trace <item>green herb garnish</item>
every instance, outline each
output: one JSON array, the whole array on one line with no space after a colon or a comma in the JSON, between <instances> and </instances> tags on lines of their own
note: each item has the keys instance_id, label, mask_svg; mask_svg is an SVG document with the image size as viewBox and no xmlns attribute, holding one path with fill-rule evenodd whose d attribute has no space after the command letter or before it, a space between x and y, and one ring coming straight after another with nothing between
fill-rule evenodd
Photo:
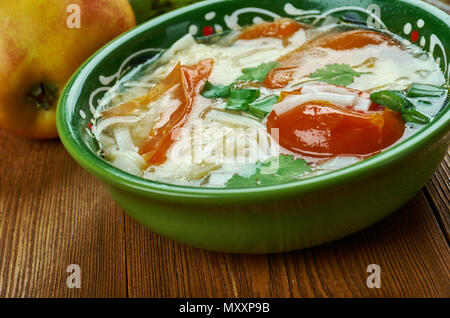
<instances>
[{"instance_id":1,"label":"green herb garnish","mask_svg":"<svg viewBox=\"0 0 450 318\"><path fill-rule=\"evenodd\" d=\"M202 96L206 98L222 98L229 97L231 93L231 85L225 86L215 85L207 81L205 84L201 93Z\"/></svg>"},{"instance_id":2,"label":"green herb garnish","mask_svg":"<svg viewBox=\"0 0 450 318\"><path fill-rule=\"evenodd\" d=\"M415 83L411 84L407 92L407 97L438 97L442 96L445 92L445 88L432 85L424 84Z\"/></svg>"},{"instance_id":3,"label":"green herb garnish","mask_svg":"<svg viewBox=\"0 0 450 318\"><path fill-rule=\"evenodd\" d=\"M290 182L298 180L296 177L304 173L311 171L311 169L303 159L296 159L291 155L279 155L279 158L272 158L264 162L257 164L256 173L246 178L236 174L226 183L226 188L252 187L272 185Z\"/></svg>"},{"instance_id":4,"label":"green herb garnish","mask_svg":"<svg viewBox=\"0 0 450 318\"><path fill-rule=\"evenodd\" d=\"M215 85L207 81L201 93L202 96L206 98L225 98L229 97L227 101L226 109L231 110L245 111L260 119L264 118L267 114L271 112L273 105L277 102L279 97L274 95L256 101L260 95L260 90L257 88L236 88L236 83L226 86ZM240 81L263 81L272 68L279 66L279 62L267 62L253 68L246 68L242 69L243 75L236 80Z\"/></svg>"},{"instance_id":5,"label":"green herb garnish","mask_svg":"<svg viewBox=\"0 0 450 318\"><path fill-rule=\"evenodd\" d=\"M226 109L235 110L248 111L248 105L254 101L259 97L260 93L259 89L249 88L251 89L240 89L232 88L231 90L230 97L227 102Z\"/></svg>"},{"instance_id":6,"label":"green herb garnish","mask_svg":"<svg viewBox=\"0 0 450 318\"><path fill-rule=\"evenodd\" d=\"M242 69L242 71L243 75L238 78L238 81L256 81L260 82L264 81L268 73L274 68L278 67L279 63L276 61L273 62L263 63L255 67L251 68L246 68Z\"/></svg>"},{"instance_id":7,"label":"green herb garnish","mask_svg":"<svg viewBox=\"0 0 450 318\"><path fill-rule=\"evenodd\" d=\"M382 91L375 92L370 95L371 101L379 105L384 106L401 113L402 117L405 122L410 122L420 124L426 124L430 122L430 120L428 117L414 109L414 105L409 101L403 93L399 91L389 90L384 90Z\"/></svg>"},{"instance_id":8,"label":"green herb garnish","mask_svg":"<svg viewBox=\"0 0 450 318\"><path fill-rule=\"evenodd\" d=\"M364 74L373 74L370 72L358 72L353 69L347 64L339 64L335 63L333 64L328 64L324 68L317 70L309 75L310 78L314 78L322 82L334 85L346 86L354 82L354 77L358 77Z\"/></svg>"},{"instance_id":9,"label":"green herb garnish","mask_svg":"<svg viewBox=\"0 0 450 318\"><path fill-rule=\"evenodd\" d=\"M259 100L253 102L248 105L248 112L252 114L254 116L260 119L264 118L267 114L271 112L273 108L273 105L277 103L279 96L275 95L272 95Z\"/></svg>"}]
</instances>

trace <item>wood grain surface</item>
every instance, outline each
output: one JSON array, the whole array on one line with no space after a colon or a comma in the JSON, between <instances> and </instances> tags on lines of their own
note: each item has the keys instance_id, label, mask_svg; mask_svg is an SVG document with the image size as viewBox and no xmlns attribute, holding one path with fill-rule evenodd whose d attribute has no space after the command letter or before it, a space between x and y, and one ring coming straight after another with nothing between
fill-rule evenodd
<instances>
[{"instance_id":1,"label":"wood grain surface","mask_svg":"<svg viewBox=\"0 0 450 318\"><path fill-rule=\"evenodd\" d=\"M373 297L450 297L449 202L450 160L448 156L426 187L413 199L399 210L381 222L354 235L329 244L294 252L265 255L237 255L209 252L184 246L154 234L127 216L110 198L98 182L73 161L58 141L30 141L0 132L0 297ZM365 285L368 274L365 270L369 264L378 264L381 268L381 288L370 289ZM68 288L66 282L69 275L67 268L69 264L78 264L81 269L81 288Z\"/></svg>"}]
</instances>

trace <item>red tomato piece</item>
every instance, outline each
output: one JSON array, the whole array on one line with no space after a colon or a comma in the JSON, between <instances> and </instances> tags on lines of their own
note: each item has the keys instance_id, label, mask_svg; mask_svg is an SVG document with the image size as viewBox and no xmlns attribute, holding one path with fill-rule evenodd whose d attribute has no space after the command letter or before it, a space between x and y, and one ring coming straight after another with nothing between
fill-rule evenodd
<instances>
[{"instance_id":1,"label":"red tomato piece","mask_svg":"<svg viewBox=\"0 0 450 318\"><path fill-rule=\"evenodd\" d=\"M187 116L191 110L194 98L199 94L210 74L214 63L213 59L206 59L195 65L191 66L182 66L179 62L169 75L153 88L145 95L119 105L111 109L102 112L103 117L124 116L129 115L138 110L145 109L149 103L157 100L169 91L171 91L171 98L180 101L178 108L171 114L169 119L164 126L150 130L148 139L143 142L139 148L139 152L149 164L162 164L166 159L166 152L173 142L172 137L172 133L178 128L182 127L186 120Z\"/></svg>"},{"instance_id":2,"label":"red tomato piece","mask_svg":"<svg viewBox=\"0 0 450 318\"><path fill-rule=\"evenodd\" d=\"M277 89L285 87L292 79L296 71L296 67L283 67L279 68L276 68L270 71L267 75L263 83L263 86L270 89Z\"/></svg>"},{"instance_id":3,"label":"red tomato piece","mask_svg":"<svg viewBox=\"0 0 450 318\"><path fill-rule=\"evenodd\" d=\"M173 112L165 125L156 129L152 129L147 140L139 147L139 152L149 164L162 164L167 160L166 153L169 148L173 143L172 133L178 128L182 127L186 120L188 115L191 111L194 98L199 94L210 74L214 63L212 59L207 59L195 65L191 66L181 66L179 63L168 77L176 78L173 82L179 84L172 92L172 98L177 99L181 102L180 106Z\"/></svg>"},{"instance_id":4,"label":"red tomato piece","mask_svg":"<svg viewBox=\"0 0 450 318\"><path fill-rule=\"evenodd\" d=\"M403 135L405 126L400 114L387 108L383 108L375 104L371 106L368 112L357 111L337 106L324 102L311 102L299 106L279 116L274 111L269 115L267 125L268 132L279 138L278 142L283 147L294 152L308 157L325 158L341 155L371 155L393 144ZM367 98L368 93L348 89L346 90L358 92L360 97ZM290 94L298 94L298 92L282 92L282 98ZM278 128L277 133L271 131Z\"/></svg>"},{"instance_id":5,"label":"red tomato piece","mask_svg":"<svg viewBox=\"0 0 450 318\"><path fill-rule=\"evenodd\" d=\"M397 44L393 39L381 33L368 30L352 30L337 33L327 34L311 41L303 45L282 57L278 60L280 67L274 69L269 72L263 84L265 87L274 89L284 87L296 76L305 76L308 74L302 74L301 69L301 65L312 51L318 48L324 48L336 50L347 50L361 48L370 45L380 45L384 43L391 45ZM340 61L330 59L329 63L340 63Z\"/></svg>"}]
</instances>

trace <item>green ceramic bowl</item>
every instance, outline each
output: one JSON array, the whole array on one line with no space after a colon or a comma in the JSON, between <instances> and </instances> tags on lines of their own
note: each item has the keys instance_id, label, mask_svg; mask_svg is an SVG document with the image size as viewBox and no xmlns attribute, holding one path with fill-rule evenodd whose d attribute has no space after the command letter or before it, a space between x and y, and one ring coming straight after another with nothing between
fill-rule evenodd
<instances>
[{"instance_id":1,"label":"green ceramic bowl","mask_svg":"<svg viewBox=\"0 0 450 318\"><path fill-rule=\"evenodd\" d=\"M175 11L150 21L130 31L107 45L88 60L70 80L60 100L57 113L57 124L61 140L68 151L81 166L100 180L115 201L132 217L153 231L174 240L196 247L218 251L246 253L262 253L288 251L325 243L356 232L382 219L397 209L410 199L422 188L441 162L448 148L450 133L450 104L422 131L387 151L355 165L333 172L292 183L266 187L242 189L214 189L178 186L149 181L126 173L113 167L97 155L98 146L90 133L92 113L102 95L132 66L142 62L155 54L154 48L166 48L187 32L200 36L212 28L218 32L240 25L247 25L261 19L269 20L281 16L310 20L331 15L372 26L385 28L408 40L416 40L437 59L448 80L449 73L450 23L449 15L421 1L353 0L332 1L316 0L217 0L203 2Z\"/></svg>"}]
</instances>

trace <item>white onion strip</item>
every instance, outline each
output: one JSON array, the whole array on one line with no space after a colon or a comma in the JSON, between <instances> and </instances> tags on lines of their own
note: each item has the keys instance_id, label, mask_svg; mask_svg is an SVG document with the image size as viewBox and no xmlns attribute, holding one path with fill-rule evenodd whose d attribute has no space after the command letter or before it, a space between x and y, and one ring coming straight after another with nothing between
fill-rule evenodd
<instances>
[{"instance_id":1,"label":"white onion strip","mask_svg":"<svg viewBox=\"0 0 450 318\"><path fill-rule=\"evenodd\" d=\"M139 122L140 118L136 116L120 116L116 117L113 117L99 120L99 122L93 128L93 133L98 140L100 136L103 131L110 126L114 124L129 124Z\"/></svg>"},{"instance_id":2,"label":"white onion strip","mask_svg":"<svg viewBox=\"0 0 450 318\"><path fill-rule=\"evenodd\" d=\"M339 106L354 106L356 102L356 96L344 95L340 94L324 93L313 93L309 94L294 95L287 97L282 101L274 105L273 110L274 108L275 113L279 116L295 108L300 105L310 102L327 102Z\"/></svg>"},{"instance_id":3,"label":"white onion strip","mask_svg":"<svg viewBox=\"0 0 450 318\"><path fill-rule=\"evenodd\" d=\"M333 93L343 95L357 96L358 94L341 87L333 86L335 85L319 84L310 84L302 87L301 93L303 94L318 93L322 92L329 93Z\"/></svg>"},{"instance_id":4,"label":"white onion strip","mask_svg":"<svg viewBox=\"0 0 450 318\"><path fill-rule=\"evenodd\" d=\"M140 155L135 152L131 151L114 151L112 154L114 158L111 163L118 168L123 170L129 173L139 176L143 176L143 168L145 170L146 162Z\"/></svg>"},{"instance_id":5,"label":"white onion strip","mask_svg":"<svg viewBox=\"0 0 450 318\"><path fill-rule=\"evenodd\" d=\"M255 120L243 116L237 115L236 115L224 112L223 111L211 110L211 111L207 113L205 117L209 119L233 125L251 127L259 128L263 127L260 123Z\"/></svg>"},{"instance_id":6,"label":"white onion strip","mask_svg":"<svg viewBox=\"0 0 450 318\"><path fill-rule=\"evenodd\" d=\"M136 148L131 137L130 131L128 127L126 127L120 126L122 127L118 127L113 130L115 139L119 150L122 151L136 151Z\"/></svg>"},{"instance_id":7,"label":"white onion strip","mask_svg":"<svg viewBox=\"0 0 450 318\"><path fill-rule=\"evenodd\" d=\"M322 92L327 93L333 93L343 95L356 96L356 101L354 105L354 109L365 112L369 110L371 103L370 99L366 98L359 97L358 93L350 91L344 88L326 84L310 84L303 86L301 91L303 95L304 94L318 93Z\"/></svg>"},{"instance_id":8,"label":"white onion strip","mask_svg":"<svg viewBox=\"0 0 450 318\"><path fill-rule=\"evenodd\" d=\"M197 44L197 43L192 35L193 34L188 33L182 37L174 43L172 45L167 51L163 53L159 60L160 63L165 63L169 61L177 52L188 49L190 47Z\"/></svg>"},{"instance_id":9,"label":"white onion strip","mask_svg":"<svg viewBox=\"0 0 450 318\"><path fill-rule=\"evenodd\" d=\"M371 104L371 100L366 98L357 97L356 102L355 106L354 104L354 109L361 111L367 112L369 109Z\"/></svg>"}]
</instances>

